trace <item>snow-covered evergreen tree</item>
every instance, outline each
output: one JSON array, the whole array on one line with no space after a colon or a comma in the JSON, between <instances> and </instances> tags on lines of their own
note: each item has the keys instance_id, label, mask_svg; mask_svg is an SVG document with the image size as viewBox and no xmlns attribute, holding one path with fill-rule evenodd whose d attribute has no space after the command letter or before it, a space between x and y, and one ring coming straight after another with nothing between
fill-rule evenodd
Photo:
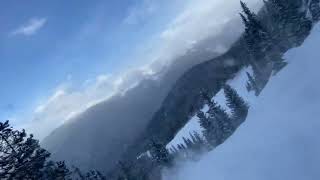
<instances>
[{"instance_id":1,"label":"snow-covered evergreen tree","mask_svg":"<svg viewBox=\"0 0 320 180\"><path fill-rule=\"evenodd\" d=\"M227 104L227 105L231 110L231 120L234 124L234 126L236 126L243 122L247 116L249 107L248 105L242 97L237 93L235 89L234 89L229 85L225 85L224 88L224 93L226 98Z\"/></svg>"},{"instance_id":2,"label":"snow-covered evergreen tree","mask_svg":"<svg viewBox=\"0 0 320 180\"><path fill-rule=\"evenodd\" d=\"M101 173L97 171L93 171L89 172L86 176L78 176L72 172L70 170L63 161L59 162L49 161L50 153L46 150L40 147L38 140L34 139L32 135L27 136L27 134L24 130L20 131L19 130L15 130L10 126L9 121L5 122L0 122L0 179L11 179L42 180L70 180L77 176L76 179L85 180L103 180L103 177ZM92 172L96 172L96 176L91 176ZM77 170L82 174L79 169ZM97 179L98 176L101 179Z\"/></svg>"},{"instance_id":3,"label":"snow-covered evergreen tree","mask_svg":"<svg viewBox=\"0 0 320 180\"><path fill-rule=\"evenodd\" d=\"M41 148L38 141L34 139L32 135L28 137L24 130L20 131L14 130L9 126L9 121L3 122L5 123L0 122L0 179L40 179L44 178L44 174L46 163L47 158L51 155L49 152ZM52 168L54 168L49 165L53 164L47 164Z\"/></svg>"}]
</instances>

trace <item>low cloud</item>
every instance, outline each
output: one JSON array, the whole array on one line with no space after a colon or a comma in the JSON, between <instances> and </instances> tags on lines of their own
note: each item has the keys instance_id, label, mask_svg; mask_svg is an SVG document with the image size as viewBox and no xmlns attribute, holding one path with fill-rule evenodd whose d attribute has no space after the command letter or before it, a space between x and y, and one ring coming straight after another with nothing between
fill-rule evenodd
<instances>
[{"instance_id":1,"label":"low cloud","mask_svg":"<svg viewBox=\"0 0 320 180\"><path fill-rule=\"evenodd\" d=\"M149 72L142 68L130 71L121 76L115 76L104 74L99 75L94 79L88 79L79 87L72 84L72 80L67 76L68 81L59 85L47 99L37 105L29 118L31 120L21 125L18 128L25 128L28 132L32 132L38 139L42 139L46 136L53 130L63 124L73 119L82 112L91 107L101 102L118 93L125 93L129 89L135 86L142 78L146 78Z\"/></svg>"},{"instance_id":2,"label":"low cloud","mask_svg":"<svg viewBox=\"0 0 320 180\"><path fill-rule=\"evenodd\" d=\"M223 53L228 49L230 44L241 34L243 30L241 22L240 23L239 13L241 9L238 1L233 1L227 2L223 1L201 0L188 0L181 4L183 8L159 33L155 35L156 39L152 44L153 47L150 48L148 59L153 59L156 61L163 61L157 64L166 64L180 56L181 56L192 50L204 41L208 39L219 39L215 42L211 42L211 46L205 47L207 51L210 51L216 53ZM258 0L251 0L247 3L254 9L258 9L261 4ZM226 26L232 26L232 30L226 28Z\"/></svg>"},{"instance_id":3,"label":"low cloud","mask_svg":"<svg viewBox=\"0 0 320 180\"><path fill-rule=\"evenodd\" d=\"M222 53L227 50L229 46L241 33L241 28L234 28L230 31L225 31L226 26L236 26L241 25L238 13L241 9L238 1L227 2L223 1L201 0L188 0L180 4L184 4L182 10L177 13L167 25L154 34L152 42L145 45L146 53L135 59L146 59L150 60L144 66L135 68L120 75L112 74L103 74L98 76L94 79L88 79L79 87L72 84L72 78L66 78L71 80L58 86L49 98L36 107L28 122L22 126L30 132L34 133L37 138L41 139L48 135L50 132L62 124L74 119L78 114L98 103L106 100L113 95L118 93L123 94L129 89L138 85L141 80L148 79L155 79L165 72L172 62L189 53L196 54L191 52L197 49L208 51L212 54L217 54ZM139 6L133 8L126 21L130 24L138 21L144 16L152 12L157 9L152 0L146 0ZM38 19L28 26L24 26L14 34L32 35L46 23L46 19ZM202 47L204 41L210 39L210 43L205 43L206 47ZM258 0L252 0L251 3L256 5ZM200 59L194 58L194 65ZM139 11L138 7L142 7L145 11ZM36 27L31 28L31 24ZM201 58L201 55L196 56Z\"/></svg>"},{"instance_id":4,"label":"low cloud","mask_svg":"<svg viewBox=\"0 0 320 180\"><path fill-rule=\"evenodd\" d=\"M28 22L23 25L22 25L15 30L11 32L12 37L13 36L18 35L31 36L36 34L40 29L44 27L44 26L47 22L47 19L45 18L33 18L28 21Z\"/></svg>"}]
</instances>

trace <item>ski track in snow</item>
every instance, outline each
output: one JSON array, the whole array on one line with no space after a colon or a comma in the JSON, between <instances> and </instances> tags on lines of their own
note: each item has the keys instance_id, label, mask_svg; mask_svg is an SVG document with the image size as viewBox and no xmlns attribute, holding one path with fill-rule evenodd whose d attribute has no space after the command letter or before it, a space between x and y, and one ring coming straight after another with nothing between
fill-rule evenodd
<instances>
[{"instance_id":1,"label":"ski track in snow","mask_svg":"<svg viewBox=\"0 0 320 180\"><path fill-rule=\"evenodd\" d=\"M229 82L233 87L237 89L238 93L248 101L251 106L247 120L240 127L226 142L211 152L203 156L201 160L197 162L187 162L176 168L177 170L173 172L167 172L164 176L164 180L194 180L198 179L205 180L236 180L234 179L247 180L311 180L320 179L320 144L319 137L320 121L319 117L320 97L319 73L320 58L318 50L320 39L320 26L318 23L314 28L311 34L307 39L302 46L291 50L286 53L285 58L290 64L277 75L273 77L257 99L251 94L246 92L245 86L246 78L244 75L245 70L235 79ZM183 136L188 137L189 132L195 129L199 131L198 125L193 118L178 134L171 144L176 144ZM219 103L223 104L223 93L219 93L216 98Z\"/></svg>"}]
</instances>

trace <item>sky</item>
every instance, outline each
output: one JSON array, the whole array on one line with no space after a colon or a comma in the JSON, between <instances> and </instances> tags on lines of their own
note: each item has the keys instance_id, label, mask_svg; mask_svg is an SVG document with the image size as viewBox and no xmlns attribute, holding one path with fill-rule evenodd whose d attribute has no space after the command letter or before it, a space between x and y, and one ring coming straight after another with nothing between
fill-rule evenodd
<instances>
[{"instance_id":1,"label":"sky","mask_svg":"<svg viewBox=\"0 0 320 180\"><path fill-rule=\"evenodd\" d=\"M15 0L3 0L0 7L0 80L2 84L0 91L0 121L9 119L14 127L25 128L35 134L41 139L57 127L89 107L108 98L117 92L124 92L145 77L157 73L171 61L195 46L199 42L220 33L222 27L234 18L238 18L240 8L238 0L234 0L226 2L221 0L165 0L161 1L153 0L100 0L84 1L72 0L68 1L58 0L54 1L42 0L19 1ZM33 128L35 123L41 124L42 133L37 133L38 129ZM224 52L226 48L218 46L211 51ZM249 5L255 9L258 0L250 0ZM235 34L240 34L242 28L235 30Z\"/></svg>"},{"instance_id":2,"label":"sky","mask_svg":"<svg viewBox=\"0 0 320 180\"><path fill-rule=\"evenodd\" d=\"M319 137L319 133L320 124L317 118L319 115L319 94L320 86L316 83L319 76L318 66L319 62L317 60L318 54L316 48L320 39L320 26L318 23L314 28L311 34L301 47L291 49L285 54L284 58L289 62L288 66L272 78L260 96L257 98L245 91L245 72L230 83L249 103L251 107L249 111L248 118L228 140L214 150L203 156L199 162L181 162L174 170L165 172L165 176L164 180L189 180L198 179L209 180L213 179L224 180L244 179L249 180L266 180L270 179L277 180L287 179L294 180L298 180L303 179L308 180L319 179L320 175L318 168L320 159L319 152L320 148ZM185 132L185 136L189 135Z\"/></svg>"},{"instance_id":3,"label":"sky","mask_svg":"<svg viewBox=\"0 0 320 180\"><path fill-rule=\"evenodd\" d=\"M72 82L74 88L80 88L90 81L101 81L111 74L118 73L140 63L137 57L139 53L144 51L149 40L153 38L152 36L162 29L169 16L174 12L175 7L169 7L167 2L158 2L150 0L140 1L135 0L109 1L94 0L90 1L40 1L33 0L25 2L8 0L9 1L1 1L0 32L0 75L3 86L0 91L0 119L19 119L19 122L38 106L56 93L57 88L63 84ZM164 8L165 13L161 12Z\"/></svg>"}]
</instances>

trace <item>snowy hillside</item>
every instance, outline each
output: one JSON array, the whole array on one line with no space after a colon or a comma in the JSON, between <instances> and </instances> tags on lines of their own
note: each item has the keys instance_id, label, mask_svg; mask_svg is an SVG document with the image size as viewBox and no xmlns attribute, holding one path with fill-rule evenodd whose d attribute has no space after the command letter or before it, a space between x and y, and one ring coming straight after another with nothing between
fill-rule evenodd
<instances>
[{"instance_id":1,"label":"snowy hillside","mask_svg":"<svg viewBox=\"0 0 320 180\"><path fill-rule=\"evenodd\" d=\"M320 143L319 138L320 120L319 122L320 113L319 109L320 105L320 85L318 85L320 75L319 70L319 54L318 50L320 39L320 25L317 25L302 47L290 50L285 57L289 62L289 65L282 71L277 76L273 77L260 96L260 97L254 100L251 98L248 99L251 105L250 113L247 119L232 137L216 149L203 157L199 162L191 162L182 165L178 168L178 172L170 172L165 175L165 180L193 180L197 179L206 180L286 180L307 180L320 179L319 162L320 164ZM240 92L240 94L245 94L245 92Z\"/></svg>"}]
</instances>

